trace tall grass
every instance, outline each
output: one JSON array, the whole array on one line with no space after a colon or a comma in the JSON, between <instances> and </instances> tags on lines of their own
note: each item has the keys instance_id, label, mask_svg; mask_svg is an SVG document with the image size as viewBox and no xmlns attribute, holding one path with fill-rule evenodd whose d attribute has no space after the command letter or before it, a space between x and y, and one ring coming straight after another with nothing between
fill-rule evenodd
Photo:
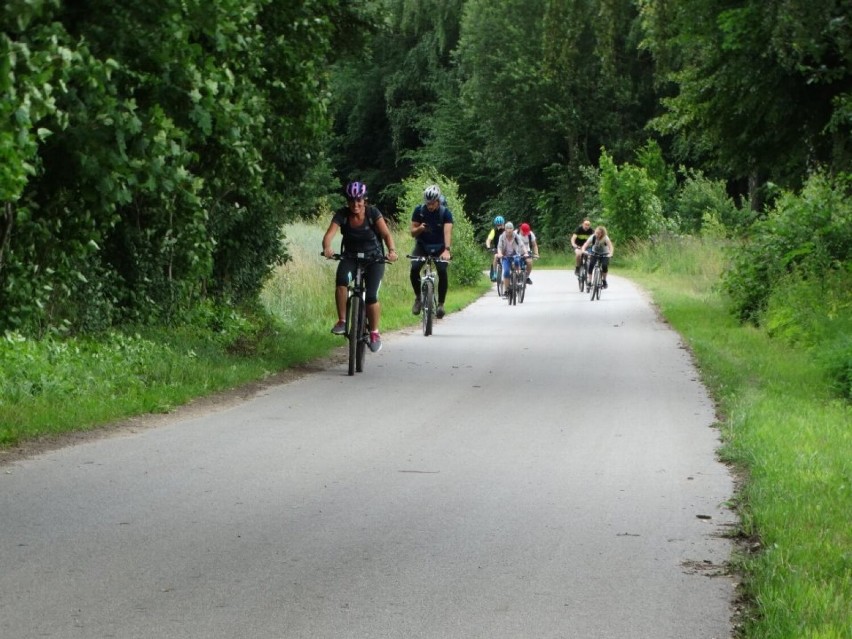
<instances>
[{"instance_id":1,"label":"tall grass","mask_svg":"<svg viewBox=\"0 0 852 639\"><path fill-rule=\"evenodd\" d=\"M663 314L691 345L705 380L719 402L724 443L721 455L740 469L744 479L736 500L741 522L740 536L747 541L734 563L743 576L742 592L749 606L741 635L749 639L814 637L836 639L852 637L850 618L852 593L852 437L849 404L832 390L827 369L810 347L772 338L766 331L737 323L716 284L725 262L725 249L716 241L671 238L660 243L636 243L620 260L627 274L650 289Z\"/></svg>"},{"instance_id":2,"label":"tall grass","mask_svg":"<svg viewBox=\"0 0 852 639\"><path fill-rule=\"evenodd\" d=\"M319 256L325 223L295 223L284 228L291 260L276 270L261 294L263 309L199 305L179 325L133 328L85 337L30 339L11 333L0 338L0 450L28 440L95 428L121 418L147 413L166 412L195 398L243 384L325 355L344 342L328 331L337 318L334 303L334 276L337 264ZM396 264L388 265L380 294L383 309L381 330L388 331L418 322L410 311L413 294L409 280L409 263L403 257ZM451 286L446 306L448 312L461 308L489 287L486 277L473 286ZM405 229L394 229L394 234L401 257L409 251L413 242ZM483 270L489 259L483 256Z\"/></svg>"}]
</instances>

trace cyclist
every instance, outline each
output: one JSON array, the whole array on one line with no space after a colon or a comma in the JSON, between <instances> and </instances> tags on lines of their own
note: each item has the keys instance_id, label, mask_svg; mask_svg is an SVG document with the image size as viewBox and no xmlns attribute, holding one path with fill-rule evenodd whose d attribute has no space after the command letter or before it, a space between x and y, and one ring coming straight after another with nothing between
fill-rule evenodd
<instances>
[{"instance_id":1,"label":"cyclist","mask_svg":"<svg viewBox=\"0 0 852 639\"><path fill-rule=\"evenodd\" d=\"M490 250L495 243L503 233L505 221L504 216L498 215L493 218L493 225L489 232L485 241L485 246ZM496 282L498 270L497 265L498 261L495 253L492 260L491 277L491 281Z\"/></svg>"},{"instance_id":2,"label":"cyclist","mask_svg":"<svg viewBox=\"0 0 852 639\"><path fill-rule=\"evenodd\" d=\"M393 263L398 259L392 236L380 211L374 206L366 204L367 186L355 180L346 186L347 205L335 212L322 240L323 255L330 259L334 254L331 243L339 229L342 236L341 253L343 257L337 266L335 296L338 320L330 332L337 335L345 334L345 317L348 292L348 283L352 279L355 267L354 255L359 252L375 258L383 255L382 240L388 249L387 259ZM366 312L371 331L369 345L371 352L378 352L382 345L379 331L381 312L378 295L385 268L384 260L368 265L365 272L366 300Z\"/></svg>"},{"instance_id":3,"label":"cyclist","mask_svg":"<svg viewBox=\"0 0 852 639\"><path fill-rule=\"evenodd\" d=\"M531 226L525 222L520 225L520 238L525 246L527 255L526 260L526 268L527 272L526 285L532 285L532 281L529 276L532 270L533 262L532 256L539 257L539 251L535 234L531 230Z\"/></svg>"},{"instance_id":4,"label":"cyclist","mask_svg":"<svg viewBox=\"0 0 852 639\"><path fill-rule=\"evenodd\" d=\"M453 216L449 208L441 204L442 193L437 185L430 185L424 191L424 203L416 206L412 214L410 231L415 240L415 245L411 255L420 256L430 255L445 260L451 259L451 244L453 224ZM438 305L435 313L437 318L441 318L445 315L444 306L448 288L447 262L436 262L438 276ZM420 272L423 262L411 262L410 279L415 297L411 312L416 315L421 312L420 285Z\"/></svg>"},{"instance_id":5,"label":"cyclist","mask_svg":"<svg viewBox=\"0 0 852 639\"><path fill-rule=\"evenodd\" d=\"M584 218L581 223L575 230L571 237L570 241L575 253L575 276L579 276L579 269L581 265L583 252L582 246L585 242L593 233L590 220L589 218Z\"/></svg>"},{"instance_id":6,"label":"cyclist","mask_svg":"<svg viewBox=\"0 0 852 639\"><path fill-rule=\"evenodd\" d=\"M599 258L601 261L602 285L605 290L608 287L607 282L607 275L609 262L614 252L614 246L608 235L605 226L597 226L593 233L584 243L581 250L583 251L590 250L590 258L588 261L588 268L589 282L596 262ZM587 292L590 286L587 282Z\"/></svg>"},{"instance_id":7,"label":"cyclist","mask_svg":"<svg viewBox=\"0 0 852 639\"><path fill-rule=\"evenodd\" d=\"M498 240L496 257L501 260L503 283L504 297L509 297L509 284L510 260L516 255L526 256L528 251L524 243L514 231L514 226L512 222L506 222L504 226L504 232Z\"/></svg>"}]
</instances>

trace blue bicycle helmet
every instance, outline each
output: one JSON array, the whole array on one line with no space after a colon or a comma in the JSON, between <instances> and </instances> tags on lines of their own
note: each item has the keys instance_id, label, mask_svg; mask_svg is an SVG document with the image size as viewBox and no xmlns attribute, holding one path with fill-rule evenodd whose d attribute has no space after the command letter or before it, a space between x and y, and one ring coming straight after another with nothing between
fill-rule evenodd
<instances>
[{"instance_id":1,"label":"blue bicycle helmet","mask_svg":"<svg viewBox=\"0 0 852 639\"><path fill-rule=\"evenodd\" d=\"M493 222L493 226L500 226L505 224L505 220L503 216L499 215L498 215L494 218Z\"/></svg>"},{"instance_id":2,"label":"blue bicycle helmet","mask_svg":"<svg viewBox=\"0 0 852 639\"><path fill-rule=\"evenodd\" d=\"M359 181L350 182L347 186L345 190L347 198L352 199L358 199L366 197L367 189L366 185Z\"/></svg>"}]
</instances>

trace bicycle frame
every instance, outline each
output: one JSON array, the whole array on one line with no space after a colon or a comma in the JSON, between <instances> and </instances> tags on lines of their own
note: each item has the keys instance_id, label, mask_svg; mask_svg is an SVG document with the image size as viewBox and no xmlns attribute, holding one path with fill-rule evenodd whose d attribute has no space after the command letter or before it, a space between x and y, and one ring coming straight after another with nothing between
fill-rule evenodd
<instances>
[{"instance_id":1,"label":"bicycle frame","mask_svg":"<svg viewBox=\"0 0 852 639\"><path fill-rule=\"evenodd\" d=\"M602 284L602 270L601 266L602 258L609 256L607 255L595 255L596 259L590 279L589 286L591 294L590 298L592 301L596 300L600 300L601 291L603 287ZM587 252L590 260L592 256L591 252Z\"/></svg>"},{"instance_id":2,"label":"bicycle frame","mask_svg":"<svg viewBox=\"0 0 852 639\"><path fill-rule=\"evenodd\" d=\"M424 264L421 274L420 279L421 322L424 336L428 336L432 334L433 330L434 318L437 308L436 270L435 263L448 261L431 255L423 256L406 255L406 257L413 262L419 262Z\"/></svg>"},{"instance_id":3,"label":"bicycle frame","mask_svg":"<svg viewBox=\"0 0 852 639\"><path fill-rule=\"evenodd\" d=\"M522 304L526 285L526 259L522 256L517 254L508 258L510 270L509 277L508 304L511 306L516 305L519 299Z\"/></svg>"},{"instance_id":4,"label":"bicycle frame","mask_svg":"<svg viewBox=\"0 0 852 639\"><path fill-rule=\"evenodd\" d=\"M577 277L580 292L584 293L587 281L588 253L584 252L582 255L579 270Z\"/></svg>"}]
</instances>

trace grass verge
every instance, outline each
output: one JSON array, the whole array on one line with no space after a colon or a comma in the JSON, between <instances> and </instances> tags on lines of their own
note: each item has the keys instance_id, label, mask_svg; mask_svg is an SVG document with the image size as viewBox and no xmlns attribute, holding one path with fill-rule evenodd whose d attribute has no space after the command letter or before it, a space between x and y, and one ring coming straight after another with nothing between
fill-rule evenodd
<instances>
[{"instance_id":1,"label":"grass verge","mask_svg":"<svg viewBox=\"0 0 852 639\"><path fill-rule=\"evenodd\" d=\"M0 337L0 450L37 439L93 429L127 417L148 413L165 413L192 400L270 376L278 372L325 356L343 344L343 339L328 332L336 318L333 297L336 263L319 257L324 224L293 224L285 230L292 259L274 273L262 294L262 309L196 308L187 322L181 326L136 328L89 337L29 339L13 334ZM409 312L413 296L409 281L409 263L403 259L387 267L380 295L383 308L381 329L386 332L415 324L420 320ZM461 309L490 287L485 275L477 286L451 286L445 307L448 312ZM401 254L409 250L413 243L407 232L394 232ZM483 269L487 268L487 257L483 257Z\"/></svg>"},{"instance_id":2,"label":"grass verge","mask_svg":"<svg viewBox=\"0 0 852 639\"><path fill-rule=\"evenodd\" d=\"M810 349L790 346L753 327L735 322L716 288L723 261L722 251L711 244L689 239L655 247L642 247L623 258L627 268L616 269L649 289L664 316L692 347L704 380L718 401L724 444L720 455L739 469L744 477L736 499L741 524L739 532L743 541L733 563L743 578L741 590L746 607L739 634L749 639L783 638L848 639L852 636L850 617L852 593L852 436L849 404L831 393L826 375Z\"/></svg>"}]
</instances>

